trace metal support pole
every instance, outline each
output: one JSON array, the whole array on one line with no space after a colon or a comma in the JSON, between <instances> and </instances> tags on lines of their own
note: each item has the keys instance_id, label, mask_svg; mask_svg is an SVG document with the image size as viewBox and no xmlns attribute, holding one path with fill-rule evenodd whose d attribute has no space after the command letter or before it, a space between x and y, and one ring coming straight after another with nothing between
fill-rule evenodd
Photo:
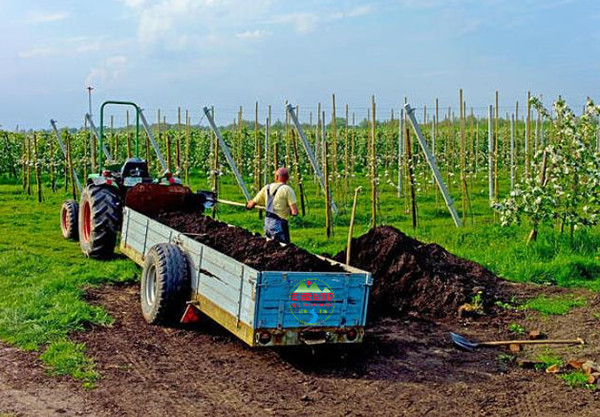
<instances>
[{"instance_id":1,"label":"metal support pole","mask_svg":"<svg viewBox=\"0 0 600 417\"><path fill-rule=\"evenodd\" d=\"M142 124L154 149L160 164L161 164L162 170L166 172L168 168L166 162L163 157L158 146L152 133L151 127L149 126L142 109L139 109L139 113Z\"/></svg>"},{"instance_id":2,"label":"metal support pole","mask_svg":"<svg viewBox=\"0 0 600 417\"><path fill-rule=\"evenodd\" d=\"M417 136L420 145L425 155L425 157L434 175L437 184L441 192L455 224L458 227L462 227L462 223L458 215L454 206L454 203L448 191L440 173L434 158L421 131L417 120L414 115L414 110L407 102L404 107L406 111L406 114Z\"/></svg>"},{"instance_id":3,"label":"metal support pole","mask_svg":"<svg viewBox=\"0 0 600 417\"><path fill-rule=\"evenodd\" d=\"M221 148L225 156L227 161L235 176L239 186L248 202L252 198L241 175L232 157L228 147L221 134L213 119L212 115L207 107L204 107L203 110L206 116L210 126L213 131L217 137Z\"/></svg>"},{"instance_id":4,"label":"metal support pole","mask_svg":"<svg viewBox=\"0 0 600 417\"><path fill-rule=\"evenodd\" d=\"M90 125L90 128L92 132L96 137L99 142L100 140L100 135L92 119L91 115L88 112L85 116L87 120ZM102 142L102 150L106 158L106 160L112 162L113 160L112 156L106 146ZM102 169L101 165L99 162L99 169Z\"/></svg>"},{"instance_id":5,"label":"metal support pole","mask_svg":"<svg viewBox=\"0 0 600 417\"><path fill-rule=\"evenodd\" d=\"M298 120L293 107L290 103L286 107L289 114L291 118L302 141L303 146L310 162L319 180L321 186L325 193L326 188L324 176L315 160L315 156L312 149ZM335 204L331 195L330 196L331 208L336 215L338 212L337 206ZM325 123L323 119L323 125L325 127ZM325 130L323 127L323 131Z\"/></svg>"}]
</instances>

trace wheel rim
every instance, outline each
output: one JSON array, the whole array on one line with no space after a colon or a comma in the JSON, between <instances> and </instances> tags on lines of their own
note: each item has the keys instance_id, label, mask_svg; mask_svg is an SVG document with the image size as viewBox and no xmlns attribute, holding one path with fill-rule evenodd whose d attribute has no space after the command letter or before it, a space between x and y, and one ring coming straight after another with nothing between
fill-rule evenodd
<instances>
[{"instance_id":1,"label":"wheel rim","mask_svg":"<svg viewBox=\"0 0 600 417\"><path fill-rule=\"evenodd\" d=\"M156 269L154 265L151 265L148 269L145 279L146 283L145 288L145 294L146 304L151 307L153 306L156 300L157 284Z\"/></svg>"},{"instance_id":2,"label":"wheel rim","mask_svg":"<svg viewBox=\"0 0 600 417\"><path fill-rule=\"evenodd\" d=\"M87 200L84 204L83 209L83 240L87 242L90 240L91 230L91 210L90 205L88 201Z\"/></svg>"},{"instance_id":3,"label":"wheel rim","mask_svg":"<svg viewBox=\"0 0 600 417\"><path fill-rule=\"evenodd\" d=\"M69 228L69 219L67 214L67 210L64 208L63 207L61 214L61 228L64 236L65 235L66 235Z\"/></svg>"}]
</instances>

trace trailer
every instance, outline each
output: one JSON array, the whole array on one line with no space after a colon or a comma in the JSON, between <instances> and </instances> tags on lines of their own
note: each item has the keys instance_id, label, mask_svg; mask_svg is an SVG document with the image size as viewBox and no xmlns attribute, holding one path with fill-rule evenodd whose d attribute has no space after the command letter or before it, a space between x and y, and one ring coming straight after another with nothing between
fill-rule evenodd
<instances>
[{"instance_id":1,"label":"trailer","mask_svg":"<svg viewBox=\"0 0 600 417\"><path fill-rule=\"evenodd\" d=\"M231 332L251 347L328 344L359 343L363 340L372 277L370 273L323 258L342 267L344 272L259 271L220 252L129 207L124 207L120 251L143 267L141 283L140 300L144 317L148 323L159 323L174 319L188 322L198 310Z\"/></svg>"}]
</instances>

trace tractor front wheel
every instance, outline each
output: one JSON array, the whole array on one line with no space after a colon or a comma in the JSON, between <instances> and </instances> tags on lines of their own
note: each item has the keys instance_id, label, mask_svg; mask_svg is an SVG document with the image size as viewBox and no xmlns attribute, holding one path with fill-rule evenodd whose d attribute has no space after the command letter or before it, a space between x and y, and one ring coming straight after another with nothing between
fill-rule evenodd
<instances>
[{"instance_id":1,"label":"tractor front wheel","mask_svg":"<svg viewBox=\"0 0 600 417\"><path fill-rule=\"evenodd\" d=\"M71 199L66 201L62 204L61 211L61 230L62 234L65 239L69 239L77 241L78 237L78 217L79 207L78 203L74 200Z\"/></svg>"},{"instance_id":2,"label":"tractor front wheel","mask_svg":"<svg viewBox=\"0 0 600 417\"><path fill-rule=\"evenodd\" d=\"M87 257L95 259L109 259L113 255L121 220L121 209L118 197L113 190L105 186L100 186L88 185L82 192L79 210L79 240L82 251Z\"/></svg>"}]
</instances>

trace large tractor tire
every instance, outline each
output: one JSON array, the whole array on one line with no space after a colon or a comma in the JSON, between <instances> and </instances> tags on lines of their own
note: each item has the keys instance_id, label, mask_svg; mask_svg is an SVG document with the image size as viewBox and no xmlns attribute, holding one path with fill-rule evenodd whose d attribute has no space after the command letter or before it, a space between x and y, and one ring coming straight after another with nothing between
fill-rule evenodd
<instances>
[{"instance_id":1,"label":"large tractor tire","mask_svg":"<svg viewBox=\"0 0 600 417\"><path fill-rule=\"evenodd\" d=\"M61 211L61 231L64 238L77 241L78 239L78 219L79 205L75 200L71 199L66 201L62 204Z\"/></svg>"},{"instance_id":2,"label":"large tractor tire","mask_svg":"<svg viewBox=\"0 0 600 417\"><path fill-rule=\"evenodd\" d=\"M178 321L182 316L190 295L190 275L187 257L180 248L172 244L163 243L153 246L147 253L142 273L140 297L143 317L149 324L157 324Z\"/></svg>"},{"instance_id":3,"label":"large tractor tire","mask_svg":"<svg viewBox=\"0 0 600 417\"><path fill-rule=\"evenodd\" d=\"M122 213L118 197L115 191L106 186L99 186L89 185L82 190L79 212L79 236L80 246L84 255L90 258L103 260L111 258L114 254L114 250L121 221Z\"/></svg>"}]
</instances>

